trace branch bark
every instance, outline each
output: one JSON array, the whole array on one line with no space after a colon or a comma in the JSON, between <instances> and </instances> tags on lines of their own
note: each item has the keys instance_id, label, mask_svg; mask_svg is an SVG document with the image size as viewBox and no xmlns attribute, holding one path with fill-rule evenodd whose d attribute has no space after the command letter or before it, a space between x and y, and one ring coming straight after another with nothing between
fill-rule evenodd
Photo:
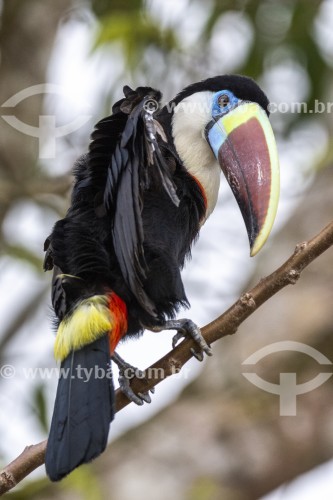
<instances>
[{"instance_id":1,"label":"branch bark","mask_svg":"<svg viewBox=\"0 0 333 500\"><path fill-rule=\"evenodd\" d=\"M324 252L333 245L333 220L322 231L309 241L298 244L294 252L276 271L264 278L250 290L242 295L227 311L203 328L202 332L205 339L210 344L228 335L234 334L242 323L265 302L279 291L288 285L296 283L304 269ZM132 387L135 392L145 392L151 389L167 377L179 372L184 364L192 357L190 348L196 346L192 340L186 339L162 358L147 369L145 379L133 378ZM35 445L29 446L13 461L0 472L0 496L8 491L38 467L44 463L47 440ZM130 403L124 394L118 389L116 393L116 411L118 412Z\"/></svg>"}]
</instances>

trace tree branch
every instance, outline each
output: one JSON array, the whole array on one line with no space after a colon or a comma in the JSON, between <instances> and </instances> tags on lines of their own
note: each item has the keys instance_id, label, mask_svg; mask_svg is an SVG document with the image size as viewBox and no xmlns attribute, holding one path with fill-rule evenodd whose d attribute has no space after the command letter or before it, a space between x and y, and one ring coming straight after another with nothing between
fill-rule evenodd
<instances>
[{"instance_id":1,"label":"tree branch","mask_svg":"<svg viewBox=\"0 0 333 500\"><path fill-rule=\"evenodd\" d=\"M0 472L0 497L15 486L38 467L44 463L47 440L45 440L35 445L27 446L20 455Z\"/></svg>"},{"instance_id":2,"label":"tree branch","mask_svg":"<svg viewBox=\"0 0 333 500\"><path fill-rule=\"evenodd\" d=\"M202 333L206 341L210 344L228 335L234 334L243 322L266 301L287 285L296 283L305 267L333 245L333 221L310 241L299 244L292 255L274 272L260 281L257 285L243 295L223 314L202 329ZM180 371L182 367L192 356L189 348L196 346L192 340L187 339L146 370L146 378L144 379L134 377L131 384L134 392L145 392L152 388L169 376ZM11 489L35 469L44 463L46 444L46 440L36 445L28 446L18 457L0 472L0 495ZM124 394L118 389L116 393L116 411L118 412L130 403Z\"/></svg>"}]
</instances>

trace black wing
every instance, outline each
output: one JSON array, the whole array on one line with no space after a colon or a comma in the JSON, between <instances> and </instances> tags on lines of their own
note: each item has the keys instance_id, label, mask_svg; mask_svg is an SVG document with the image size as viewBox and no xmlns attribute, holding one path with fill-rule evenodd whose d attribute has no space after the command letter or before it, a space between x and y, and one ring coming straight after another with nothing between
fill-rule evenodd
<instances>
[{"instance_id":1,"label":"black wing","mask_svg":"<svg viewBox=\"0 0 333 500\"><path fill-rule=\"evenodd\" d=\"M163 132L158 129L158 125L154 120L154 113L159 110L161 94L153 89L141 86L134 91L125 86L124 91L125 97L114 106L113 111L116 115L125 117L124 126L111 156L108 168L104 196L104 206L106 211L112 215L112 234L114 249L124 280L142 307L152 316L156 316L155 306L143 288L147 269L144 253L144 235L142 219L143 197L145 190L149 188L153 168L158 172L162 185L173 203L178 206L179 201L169 168L162 155L157 138L157 133L162 137L158 139L163 140ZM102 130L104 121L97 125L98 135L93 135L93 141L106 140ZM92 146L96 149L96 143Z\"/></svg>"}]
</instances>

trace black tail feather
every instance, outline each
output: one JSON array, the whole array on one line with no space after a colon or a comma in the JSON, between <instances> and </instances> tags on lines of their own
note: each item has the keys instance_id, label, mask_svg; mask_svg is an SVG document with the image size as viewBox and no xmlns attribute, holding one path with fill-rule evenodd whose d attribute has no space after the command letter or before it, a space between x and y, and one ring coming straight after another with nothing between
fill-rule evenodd
<instances>
[{"instance_id":1,"label":"black tail feather","mask_svg":"<svg viewBox=\"0 0 333 500\"><path fill-rule=\"evenodd\" d=\"M63 362L61 366L61 375L59 380L53 416L47 445L45 465L47 474L52 481L57 481L61 479L81 464L91 461L104 451L107 441L110 423L114 416L114 390L111 375L109 345L108 337L105 336L77 351L73 352Z\"/></svg>"}]
</instances>

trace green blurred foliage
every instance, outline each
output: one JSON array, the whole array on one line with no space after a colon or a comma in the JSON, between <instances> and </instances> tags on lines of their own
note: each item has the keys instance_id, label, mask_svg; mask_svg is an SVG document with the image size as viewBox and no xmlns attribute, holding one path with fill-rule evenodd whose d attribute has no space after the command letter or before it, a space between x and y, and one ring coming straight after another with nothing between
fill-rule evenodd
<instances>
[{"instance_id":1,"label":"green blurred foliage","mask_svg":"<svg viewBox=\"0 0 333 500\"><path fill-rule=\"evenodd\" d=\"M121 10L115 11L100 18L100 28L96 37L95 48L102 46L109 43L120 42L123 48L124 62L127 69L132 71L139 62L142 57L145 50L150 47L156 47L163 52L167 52L178 48L178 43L173 29L162 29L160 25L147 14L145 15L139 10L133 9L129 12Z\"/></svg>"},{"instance_id":2,"label":"green blurred foliage","mask_svg":"<svg viewBox=\"0 0 333 500\"><path fill-rule=\"evenodd\" d=\"M96 0L91 4L99 20L99 28L96 36L95 49L118 43L122 45L124 64L124 78L128 70L133 80L140 73L143 56L151 47L157 49L156 65L152 63L151 71L156 73L156 87L162 81L167 84L177 71L182 72L186 69L191 81L195 78L202 78L217 71L210 58L211 40L218 24L225 14L236 13L243 16L250 24L253 36L247 58L243 61L235 62L234 72L242 73L259 80L266 71L288 61L302 67L310 83L310 90L305 99L310 108L316 99L324 99L327 95L327 85L332 79L332 69L325 61L314 36L314 21L324 0L303 1L299 0L214 0L206 4L207 17L205 23L197 33L195 43L185 51L182 43L183 25L186 17L191 15L191 9L204 5L198 0L190 0L182 18L170 23L166 26L161 20L151 16L150 6L155 2L136 1L130 2ZM286 122L286 132L290 133L291 127L306 117L300 113L294 113ZM163 60L168 54L173 56L167 59L169 76L166 81ZM157 73L160 65L160 75Z\"/></svg>"},{"instance_id":3,"label":"green blurred foliage","mask_svg":"<svg viewBox=\"0 0 333 500\"><path fill-rule=\"evenodd\" d=\"M56 498L65 490L67 494L74 498L79 498L82 500L102 500L105 498L103 494L101 486L97 479L92 466L88 465L83 465L61 481L60 483L53 484L46 478L28 482L21 488L13 491L7 494L11 500L25 500L30 499L39 500L43 500L51 498Z\"/></svg>"},{"instance_id":4,"label":"green blurred foliage","mask_svg":"<svg viewBox=\"0 0 333 500\"><path fill-rule=\"evenodd\" d=\"M253 46L249 57L240 71L255 78L261 75L267 62L270 66L272 60L277 64L288 58L302 65L308 74L311 84L311 88L307 100L308 105L313 104L314 99L323 96L325 90L323 86L329 71L321 55L319 48L313 39L313 23L322 0L308 2L293 0L278 2L267 1L250 1L245 11L250 17L255 28ZM281 53L280 58L272 58L276 48ZM299 120L299 116L295 114L294 121Z\"/></svg>"},{"instance_id":5,"label":"green blurred foliage","mask_svg":"<svg viewBox=\"0 0 333 500\"><path fill-rule=\"evenodd\" d=\"M45 395L45 385L40 383L34 387L33 394L33 404L35 412L41 428L47 435L50 423L47 416L47 411Z\"/></svg>"},{"instance_id":6,"label":"green blurred foliage","mask_svg":"<svg viewBox=\"0 0 333 500\"><path fill-rule=\"evenodd\" d=\"M132 0L128 1L120 0L92 0L91 5L92 9L99 18L106 16L111 15L115 12L119 11L125 14L137 13L140 14L143 9L145 8L145 4L144 0Z\"/></svg>"},{"instance_id":7,"label":"green blurred foliage","mask_svg":"<svg viewBox=\"0 0 333 500\"><path fill-rule=\"evenodd\" d=\"M40 272L42 268L42 264L43 260L42 257L38 257L38 256L23 245L18 245L10 244L6 243L4 250L5 250L6 254L13 258L18 260L23 261L29 264L38 272Z\"/></svg>"}]
</instances>

